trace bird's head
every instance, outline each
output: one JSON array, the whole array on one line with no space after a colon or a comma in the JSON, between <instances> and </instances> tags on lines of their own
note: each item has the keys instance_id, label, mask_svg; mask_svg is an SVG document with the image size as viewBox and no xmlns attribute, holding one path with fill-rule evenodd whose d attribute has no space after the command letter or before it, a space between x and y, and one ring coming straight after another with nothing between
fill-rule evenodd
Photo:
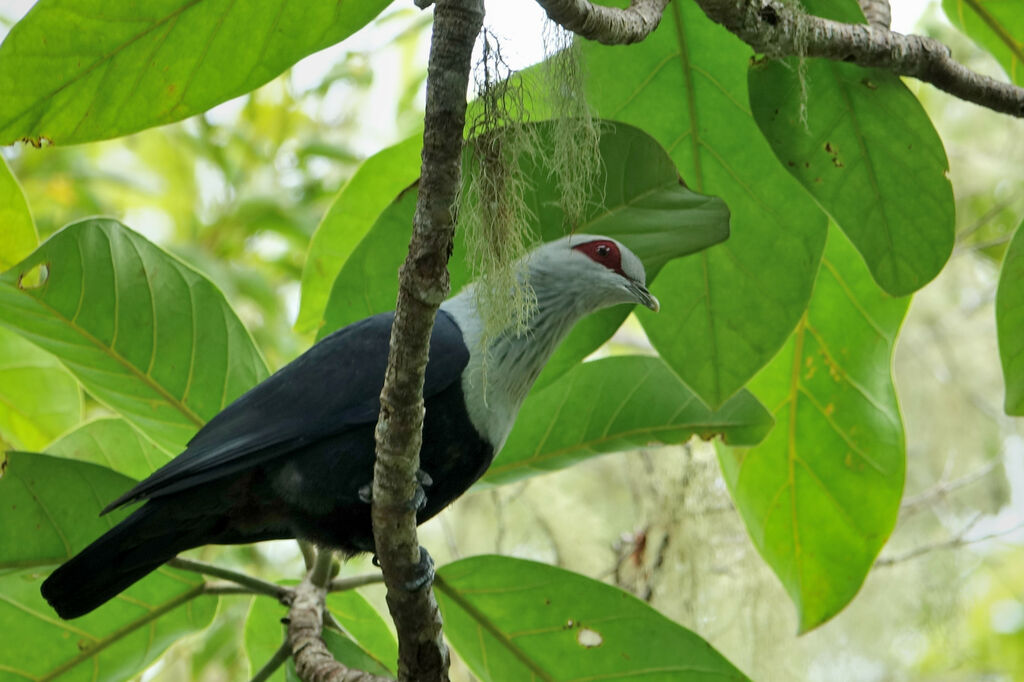
<instances>
[{"instance_id":1,"label":"bird's head","mask_svg":"<svg viewBox=\"0 0 1024 682\"><path fill-rule=\"evenodd\" d=\"M625 246L616 240L604 236L584 234L575 234L541 245L530 254L528 267L532 286L540 297L549 289L544 283L559 284L558 289L577 298L590 311L622 303L638 303L654 311L659 311L659 301L647 290L645 270L639 258Z\"/></svg>"}]
</instances>

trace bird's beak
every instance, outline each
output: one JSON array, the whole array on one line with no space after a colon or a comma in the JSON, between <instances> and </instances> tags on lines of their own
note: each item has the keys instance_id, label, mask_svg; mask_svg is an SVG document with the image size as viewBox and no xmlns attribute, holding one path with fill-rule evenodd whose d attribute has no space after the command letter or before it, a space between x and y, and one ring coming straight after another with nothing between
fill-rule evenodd
<instances>
[{"instance_id":1,"label":"bird's beak","mask_svg":"<svg viewBox=\"0 0 1024 682\"><path fill-rule=\"evenodd\" d=\"M649 292L645 286L636 282L630 281L629 288L636 298L637 302L655 312L660 311L660 304L657 298Z\"/></svg>"}]
</instances>

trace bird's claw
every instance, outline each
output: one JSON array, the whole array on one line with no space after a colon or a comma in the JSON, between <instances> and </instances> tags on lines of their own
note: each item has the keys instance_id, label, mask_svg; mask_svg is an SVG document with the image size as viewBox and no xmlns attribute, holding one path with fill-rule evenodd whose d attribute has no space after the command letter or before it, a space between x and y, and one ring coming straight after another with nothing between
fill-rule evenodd
<instances>
[{"instance_id":1,"label":"bird's claw","mask_svg":"<svg viewBox=\"0 0 1024 682\"><path fill-rule=\"evenodd\" d=\"M432 486L433 482L432 477L428 473L421 469L418 469L415 474L415 478L420 485L425 488Z\"/></svg>"},{"instance_id":2,"label":"bird's claw","mask_svg":"<svg viewBox=\"0 0 1024 682\"><path fill-rule=\"evenodd\" d=\"M413 511L420 511L425 507L427 499L424 489L433 485L432 477L423 470L417 470L415 474L415 478L417 485L413 498L410 500L408 508ZM366 504L372 504L373 497L372 490L373 485L371 481L358 489L357 493L359 500Z\"/></svg>"},{"instance_id":3,"label":"bird's claw","mask_svg":"<svg viewBox=\"0 0 1024 682\"><path fill-rule=\"evenodd\" d=\"M407 504L407 508L411 511L417 512L422 510L426 506L427 498L422 485L417 484L412 499Z\"/></svg>"},{"instance_id":4,"label":"bird's claw","mask_svg":"<svg viewBox=\"0 0 1024 682\"><path fill-rule=\"evenodd\" d=\"M431 556L425 548L420 545L420 557L418 563L414 569L415 577L411 580L405 583L404 588L407 592L416 592L425 588L432 584L435 576L434 562Z\"/></svg>"},{"instance_id":5,"label":"bird's claw","mask_svg":"<svg viewBox=\"0 0 1024 682\"><path fill-rule=\"evenodd\" d=\"M416 592L432 584L435 576L435 569L434 562L431 556L425 548L420 545L420 558L413 570L414 574L414 578L406 582L402 587L408 592ZM381 568L381 564L378 556L375 552L371 558L372 564L376 567Z\"/></svg>"}]
</instances>

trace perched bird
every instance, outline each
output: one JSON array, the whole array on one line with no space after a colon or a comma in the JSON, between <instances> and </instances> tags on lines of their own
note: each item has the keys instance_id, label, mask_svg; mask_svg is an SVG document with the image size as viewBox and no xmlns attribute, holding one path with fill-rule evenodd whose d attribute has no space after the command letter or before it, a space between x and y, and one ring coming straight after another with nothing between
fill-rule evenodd
<instances>
[{"instance_id":1,"label":"perched bird","mask_svg":"<svg viewBox=\"0 0 1024 682\"><path fill-rule=\"evenodd\" d=\"M384 378L393 313L383 313L339 329L225 408L196 434L185 451L109 505L104 512L144 499L144 505L56 570L42 585L42 594L63 619L81 616L100 606L180 552L205 544L234 544L295 537L350 554L374 550L369 499L375 459L374 430ZM437 514L482 476L506 440L522 402L553 351L578 320L595 311L615 304L638 303L657 311L659 304L646 288L642 262L620 242L604 237L578 234L539 246L526 255L522 270L537 301L526 332L500 334L481 348L483 329L472 284L441 305L431 336L424 388L425 409L420 466L427 499L419 501L419 524Z\"/></svg>"}]
</instances>

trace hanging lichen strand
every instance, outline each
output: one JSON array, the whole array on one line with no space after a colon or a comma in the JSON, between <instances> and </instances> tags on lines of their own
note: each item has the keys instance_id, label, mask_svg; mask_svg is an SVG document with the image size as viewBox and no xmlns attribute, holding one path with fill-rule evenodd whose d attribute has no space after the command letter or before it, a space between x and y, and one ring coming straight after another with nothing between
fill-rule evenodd
<instances>
[{"instance_id":1,"label":"hanging lichen strand","mask_svg":"<svg viewBox=\"0 0 1024 682\"><path fill-rule=\"evenodd\" d=\"M520 258L531 246L530 222L534 217L524 199L528 183L523 168L524 155L535 157L539 150L534 127L526 125L528 116L522 79L503 62L497 40L486 28L483 34L483 57L476 67L479 98L477 114L471 123L467 143L471 151L468 171L465 175L459 205L459 227L464 231L470 268L478 284L475 291L483 325L482 345L486 347L491 339L505 332L517 334L525 332L536 303L533 292L520 275Z\"/></svg>"},{"instance_id":2,"label":"hanging lichen strand","mask_svg":"<svg viewBox=\"0 0 1024 682\"><path fill-rule=\"evenodd\" d=\"M602 160L600 154L600 123L588 106L585 94L585 72L582 61L581 50L572 33L550 20L545 27L543 37L546 59L544 63L542 91L546 94L548 109L554 122L555 131L550 146L543 150L545 163L558 188L568 230L575 231L586 216L590 203L603 204L603 196L595 202L594 197L598 195L597 185L602 173Z\"/></svg>"}]
</instances>

